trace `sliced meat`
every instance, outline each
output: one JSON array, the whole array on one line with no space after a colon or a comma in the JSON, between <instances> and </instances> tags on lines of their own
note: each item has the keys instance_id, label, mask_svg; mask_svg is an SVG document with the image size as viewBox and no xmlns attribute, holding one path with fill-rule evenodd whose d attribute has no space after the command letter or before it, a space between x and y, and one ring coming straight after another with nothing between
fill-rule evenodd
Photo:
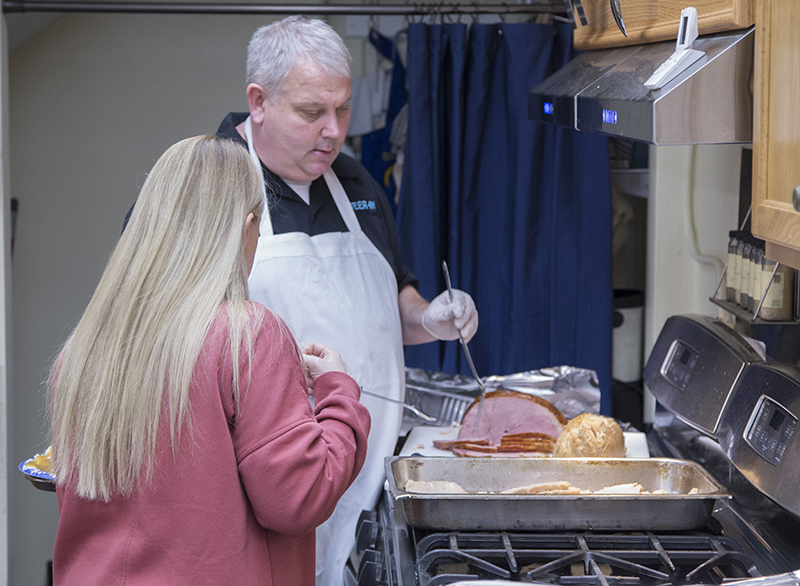
<instances>
[{"instance_id":1,"label":"sliced meat","mask_svg":"<svg viewBox=\"0 0 800 586\"><path fill-rule=\"evenodd\" d=\"M406 483L405 488L406 492L433 494L445 493L449 494L464 493L466 492L462 486L455 482L451 481L420 481L409 479Z\"/></svg>"},{"instance_id":2,"label":"sliced meat","mask_svg":"<svg viewBox=\"0 0 800 586\"><path fill-rule=\"evenodd\" d=\"M637 482L621 484L605 487L595 491L594 494L640 494L645 492L643 486Z\"/></svg>"},{"instance_id":3,"label":"sliced meat","mask_svg":"<svg viewBox=\"0 0 800 586\"><path fill-rule=\"evenodd\" d=\"M433 447L443 450L449 450L455 447L463 447L467 445L488 445L488 441L484 440L433 440Z\"/></svg>"},{"instance_id":4,"label":"sliced meat","mask_svg":"<svg viewBox=\"0 0 800 586\"><path fill-rule=\"evenodd\" d=\"M485 395L483 409L477 430L475 429L479 400L478 398L469 406L463 417L458 437L459 440L487 440L490 445L500 445L504 436L524 434L543 434L557 439L567 422L565 416L551 403L537 396L515 391L498 390L490 392Z\"/></svg>"},{"instance_id":5,"label":"sliced meat","mask_svg":"<svg viewBox=\"0 0 800 586\"><path fill-rule=\"evenodd\" d=\"M527 494L550 493L553 491L565 491L571 488L569 481L555 481L551 482L539 483L516 487L504 490L500 494ZM577 488L578 492L581 490Z\"/></svg>"}]
</instances>

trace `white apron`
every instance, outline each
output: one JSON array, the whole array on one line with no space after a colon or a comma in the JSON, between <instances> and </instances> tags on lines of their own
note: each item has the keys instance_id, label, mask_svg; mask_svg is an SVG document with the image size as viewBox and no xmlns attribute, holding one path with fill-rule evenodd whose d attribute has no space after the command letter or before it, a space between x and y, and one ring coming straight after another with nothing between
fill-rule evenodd
<instances>
[{"instance_id":1,"label":"white apron","mask_svg":"<svg viewBox=\"0 0 800 586\"><path fill-rule=\"evenodd\" d=\"M301 347L310 342L319 342L339 352L349 371L364 390L402 401L405 390L404 362L396 277L387 260L363 232L352 207L336 175L329 169L323 176L349 232L328 233L312 236L299 232L275 235L266 205L261 221L259 241L248 283L250 298L269 307L286 321ZM361 401L370 411L371 423L366 461L358 477L339 502L331 518L317 529L316 586L342 586L344 565L355 543L356 522L361 511L374 507L384 483L384 458L393 454L402 421L402 405L362 394ZM253 147L251 123L249 117L244 125L250 154L260 170L261 164Z\"/></svg>"}]
</instances>

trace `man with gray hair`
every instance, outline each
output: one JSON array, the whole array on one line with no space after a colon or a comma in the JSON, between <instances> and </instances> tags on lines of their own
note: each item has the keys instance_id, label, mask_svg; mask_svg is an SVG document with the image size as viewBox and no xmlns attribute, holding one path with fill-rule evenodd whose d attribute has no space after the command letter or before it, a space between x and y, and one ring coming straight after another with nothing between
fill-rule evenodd
<instances>
[{"instance_id":1,"label":"man with gray hair","mask_svg":"<svg viewBox=\"0 0 800 586\"><path fill-rule=\"evenodd\" d=\"M250 113L230 113L216 133L240 141L264 170L267 204L260 222L259 244L248 283L250 298L271 308L287 322L300 344L313 340L339 351L350 372L364 390L361 401L369 410L372 419L367 458L361 473L337 505L330 518L317 530L316 586L342 586L345 565L355 543L356 522L361 511L375 506L384 482L383 458L393 455L401 424L405 382L403 344L418 344L438 340L471 339L478 327L478 317L472 298L457 289L451 300L445 291L429 303L417 292L418 281L400 256L394 220L386 195L364 167L341 151L350 117L350 54L340 36L322 20L293 16L256 30L248 48L246 93Z\"/></svg>"}]
</instances>

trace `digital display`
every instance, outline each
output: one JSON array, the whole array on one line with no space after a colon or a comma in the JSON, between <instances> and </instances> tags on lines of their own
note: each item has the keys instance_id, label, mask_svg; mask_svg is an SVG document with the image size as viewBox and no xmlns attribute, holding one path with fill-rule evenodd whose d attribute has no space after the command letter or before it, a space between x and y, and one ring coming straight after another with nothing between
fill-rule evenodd
<instances>
[{"instance_id":1,"label":"digital display","mask_svg":"<svg viewBox=\"0 0 800 586\"><path fill-rule=\"evenodd\" d=\"M686 389L699 360L699 354L686 344L680 341L676 341L670 351L662 369L662 373L666 379L681 389Z\"/></svg>"},{"instance_id":2,"label":"digital display","mask_svg":"<svg viewBox=\"0 0 800 586\"><path fill-rule=\"evenodd\" d=\"M781 411L775 410L769 422L769 426L776 431L780 430L781 426L786 418L785 414Z\"/></svg>"},{"instance_id":3,"label":"digital display","mask_svg":"<svg viewBox=\"0 0 800 586\"><path fill-rule=\"evenodd\" d=\"M548 102L544 102L543 107L544 113L550 115L552 115L554 110L553 105L552 103Z\"/></svg>"},{"instance_id":4,"label":"digital display","mask_svg":"<svg viewBox=\"0 0 800 586\"><path fill-rule=\"evenodd\" d=\"M616 110L602 109L602 122L606 124L611 124L616 125L618 120L618 115Z\"/></svg>"}]
</instances>

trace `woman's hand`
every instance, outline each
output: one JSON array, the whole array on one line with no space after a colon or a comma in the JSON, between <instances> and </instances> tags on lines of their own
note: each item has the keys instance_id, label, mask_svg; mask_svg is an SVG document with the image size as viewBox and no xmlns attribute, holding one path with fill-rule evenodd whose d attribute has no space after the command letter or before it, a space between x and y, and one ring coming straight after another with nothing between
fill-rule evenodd
<instances>
[{"instance_id":1,"label":"woman's hand","mask_svg":"<svg viewBox=\"0 0 800 586\"><path fill-rule=\"evenodd\" d=\"M301 353L304 361L305 369L308 379L309 387L313 387L313 382L321 375L332 371L348 373L339 353L319 343L312 342L302 349Z\"/></svg>"}]
</instances>

